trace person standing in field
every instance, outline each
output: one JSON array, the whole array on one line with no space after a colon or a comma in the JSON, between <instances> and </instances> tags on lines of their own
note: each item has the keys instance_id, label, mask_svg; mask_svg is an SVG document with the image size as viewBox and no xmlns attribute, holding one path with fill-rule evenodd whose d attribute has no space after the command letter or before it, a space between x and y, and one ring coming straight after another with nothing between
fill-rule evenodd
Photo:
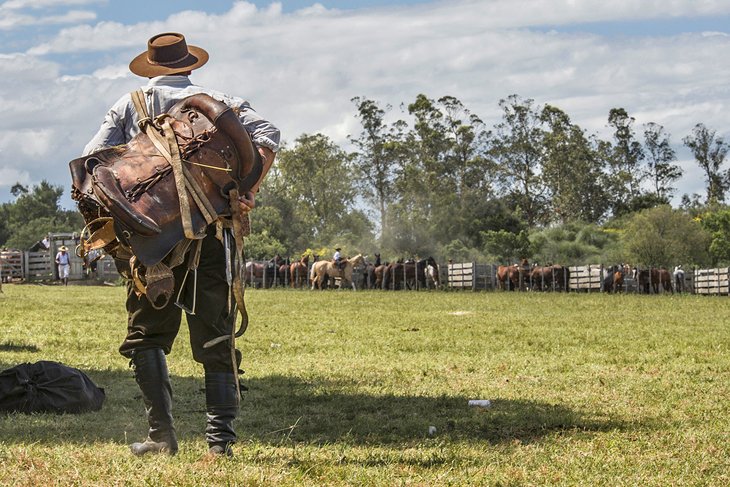
<instances>
[{"instance_id":1,"label":"person standing in field","mask_svg":"<svg viewBox=\"0 0 730 487\"><path fill-rule=\"evenodd\" d=\"M58 275L64 286L67 286L70 269L70 258L66 246L63 245L59 247L59 250L55 257L55 262L58 268Z\"/></svg>"},{"instance_id":2,"label":"person standing in field","mask_svg":"<svg viewBox=\"0 0 730 487\"><path fill-rule=\"evenodd\" d=\"M208 227L203 243L197 273L196 314L187 313L187 318L194 361L203 364L205 379L206 413L205 436L210 454L230 456L236 439L233 423L239 407L238 385L236 379L242 355L236 349L233 360L230 342L221 342L206 348L205 344L233 329L236 315L228 312L229 287L226 276L226 256L223 244L216 236L216 222ZM142 394L150 429L145 441L131 444L131 450L136 456L151 453L175 454L179 449L172 414L172 390L166 360L181 324L182 310L171 300L161 309L154 308L145 296L138 297L130 280L127 287L128 332L119 352L129 359ZM149 114L153 118L165 113L180 100L194 94L205 93L233 108L250 136L263 160L262 180L271 166L279 146L280 132L274 125L259 115L246 100L194 85L189 78L192 70L199 68L208 61L208 54L204 49L187 44L184 35L177 33L161 33L149 39L146 51L134 58L129 66L132 73L150 79L142 89ZM130 94L125 94L110 108L97 133L84 149L84 156L108 147L128 143L139 131L138 122L139 118ZM240 208L247 223L247 212L255 207L254 193L250 192L240 197ZM180 271L175 271L175 295L179 290L183 280Z\"/></svg>"}]
</instances>

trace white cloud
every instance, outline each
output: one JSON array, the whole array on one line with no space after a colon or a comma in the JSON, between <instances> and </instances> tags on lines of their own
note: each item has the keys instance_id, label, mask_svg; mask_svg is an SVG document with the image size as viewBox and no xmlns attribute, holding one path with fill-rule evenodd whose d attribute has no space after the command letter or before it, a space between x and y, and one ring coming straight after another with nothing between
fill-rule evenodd
<instances>
[{"instance_id":1,"label":"white cloud","mask_svg":"<svg viewBox=\"0 0 730 487\"><path fill-rule=\"evenodd\" d=\"M8 30L31 26L70 24L81 22L92 21L96 19L96 15L94 12L85 10L72 10L59 15L46 15L36 16L11 12L6 12L0 11L0 30Z\"/></svg>"},{"instance_id":2,"label":"white cloud","mask_svg":"<svg viewBox=\"0 0 730 487\"><path fill-rule=\"evenodd\" d=\"M26 171L19 170L14 168L4 167L0 167L0 188L11 188L14 184L19 183L26 185L31 182L30 174Z\"/></svg>"},{"instance_id":3,"label":"white cloud","mask_svg":"<svg viewBox=\"0 0 730 487\"><path fill-rule=\"evenodd\" d=\"M723 135L730 134L726 114L730 106L730 61L727 56L730 40L727 35L694 34L642 37L609 37L580 33L543 32L531 26L730 14L730 2L682 0L641 2L625 0L612 1L462 0L409 6L343 11L316 6L285 14L278 3L261 10L246 2L237 2L222 16L193 11L180 12L163 21L128 25L113 21L65 28L54 37L20 55L0 56L0 97L7 101L0 129L9 134L0 139L0 170L18 170L27 166L59 183L67 184L67 162L78 154L96 129L110 103L143 81L127 72L128 61L144 49L150 35L168 30L185 32L188 42L205 48L211 55L209 64L192 75L194 82L248 98L259 112L279 125L289 143L303 133L323 132L344 145L347 135L359 133L352 96L364 96L396 107L412 102L420 92L432 98L454 95L489 125L499 120L498 100L514 93L562 108L583 128L607 137L606 120L609 109L622 106L637 119L637 126L651 121L664 125L677 145L699 120ZM61 65L43 59L51 53L55 59L96 51L101 62L88 71L62 76ZM18 134L12 124L45 134L31 156L9 141ZM690 157L680 156L686 172L680 193L702 188Z\"/></svg>"}]
</instances>

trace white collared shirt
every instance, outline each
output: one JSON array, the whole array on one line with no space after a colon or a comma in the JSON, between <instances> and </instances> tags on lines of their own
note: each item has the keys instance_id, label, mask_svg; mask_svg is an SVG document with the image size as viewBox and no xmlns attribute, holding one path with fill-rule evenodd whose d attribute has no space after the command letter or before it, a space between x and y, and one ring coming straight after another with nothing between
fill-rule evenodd
<instances>
[{"instance_id":1,"label":"white collared shirt","mask_svg":"<svg viewBox=\"0 0 730 487\"><path fill-rule=\"evenodd\" d=\"M239 118L255 143L260 146L269 148L275 152L279 149L280 131L274 125L261 117L245 100L192 84L188 76L178 75L152 77L146 86L141 87L146 99L148 112L152 118L168 111L176 103L182 99L197 93L205 93L239 111ZM123 96L109 109L98 131L84 149L83 156L105 148L127 143L140 131L137 125L138 117L130 93Z\"/></svg>"}]
</instances>

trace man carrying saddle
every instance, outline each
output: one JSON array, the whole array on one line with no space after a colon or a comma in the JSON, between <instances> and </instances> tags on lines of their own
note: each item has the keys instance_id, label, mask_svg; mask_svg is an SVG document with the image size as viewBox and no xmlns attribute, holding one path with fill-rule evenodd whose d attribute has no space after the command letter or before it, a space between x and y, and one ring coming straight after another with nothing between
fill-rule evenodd
<instances>
[{"instance_id":1,"label":"man carrying saddle","mask_svg":"<svg viewBox=\"0 0 730 487\"><path fill-rule=\"evenodd\" d=\"M108 212L115 247L130 252L114 254L118 269L127 279L128 332L119 352L129 359L142 394L149 425L147 440L130 445L133 454L160 453L173 455L179 450L172 415L172 392L166 360L180 327L183 308L187 314L193 358L204 366L207 421L205 436L211 454L231 455L236 436L233 426L240 400L239 369L242 354L235 348L233 333L238 309L242 317L241 334L247 322L243 305L243 288L231 285L235 277L240 284L232 262L242 263L242 235L247 231L248 213L255 205L254 193L273 162L280 138L279 129L255 112L245 100L191 84L189 74L209 60L206 50L187 44L182 34L165 32L149 39L147 51L140 54L128 66L134 74L150 79L140 91L124 95L110 108L99 130L84 149L84 158L71 162L80 210L84 193L96 195ZM110 168L105 158L116 149L141 147L143 142L165 156L169 164L158 164L142 176L133 174L127 179L139 182L131 188L122 185L124 173L146 165L152 150L144 149L140 159L127 158ZM77 174L92 175L95 186L85 192L76 187ZM233 164L242 159L258 161L258 171L238 169ZM207 113L212 127L196 132L195 128L203 118L199 113ZM223 132L228 137L213 151L207 143ZM178 214L183 222L166 223L167 214ZM166 283L158 294L152 294L154 284ZM172 204L161 197L173 193ZM151 194L147 207L139 206ZM161 184L167 179L172 190ZM230 258L234 252L240 261Z\"/></svg>"}]
</instances>

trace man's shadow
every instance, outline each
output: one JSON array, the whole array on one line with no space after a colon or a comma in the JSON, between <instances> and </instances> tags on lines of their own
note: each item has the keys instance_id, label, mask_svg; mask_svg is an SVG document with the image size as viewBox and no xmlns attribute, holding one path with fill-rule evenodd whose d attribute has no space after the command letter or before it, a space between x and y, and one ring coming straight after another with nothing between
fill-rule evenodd
<instances>
[{"instance_id":1,"label":"man's shadow","mask_svg":"<svg viewBox=\"0 0 730 487\"><path fill-rule=\"evenodd\" d=\"M490 408L469 408L467 396L378 394L358 391L357 382L314 377L307 379L278 375L242 380L247 388L235 426L241 441L249 440L275 445L300 442L318 444L330 443L399 445L433 436L453 441L473 440L496 444L517 441L530 444L552 434L587 433L645 427L643 423L572 409L566 405L536 401L493 398ZM85 371L96 385L105 389L106 399L101 411L81 414L40 414L0 413L0 435L4 442L53 444L68 443L88 444L97 441L111 441L126 444L144 439L147 425L140 393L130 370ZM205 396L202 369L197 377L172 376L175 424L180 440L203 440L205 426ZM13 365L0 364L0 371Z\"/></svg>"}]
</instances>

